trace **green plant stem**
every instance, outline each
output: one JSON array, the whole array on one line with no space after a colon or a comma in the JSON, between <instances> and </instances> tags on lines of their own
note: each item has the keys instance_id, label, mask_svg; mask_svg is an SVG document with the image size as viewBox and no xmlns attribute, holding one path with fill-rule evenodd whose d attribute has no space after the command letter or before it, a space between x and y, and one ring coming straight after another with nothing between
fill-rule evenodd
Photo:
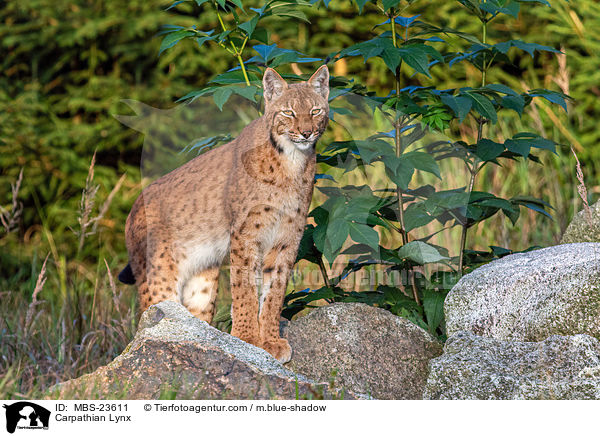
<instances>
[{"instance_id":1,"label":"green plant stem","mask_svg":"<svg viewBox=\"0 0 600 436\"><path fill-rule=\"evenodd\" d=\"M318 264L325 283L325 285L329 288L331 288L331 283L327 274L327 271L323 262L322 255L318 257L319 264Z\"/></svg>"},{"instance_id":2,"label":"green plant stem","mask_svg":"<svg viewBox=\"0 0 600 436\"><path fill-rule=\"evenodd\" d=\"M222 46L228 50L232 55L236 57L241 69L247 86L250 86L250 83L246 68L241 55L249 38L247 36L243 42L239 50L235 45L231 39L229 39L229 42L233 51L229 50L224 45ZM218 7L216 7L216 13L220 24L224 32L228 30L227 29L218 10Z\"/></svg>"},{"instance_id":3,"label":"green plant stem","mask_svg":"<svg viewBox=\"0 0 600 436\"><path fill-rule=\"evenodd\" d=\"M468 230L468 225L466 215L465 217L465 221L462 226L460 243L460 247L458 271L459 277L461 277L463 273L464 263L464 253L466 246L466 241ZM470 177L467 191L470 195L472 191L475 183L475 178L481 167L478 167L477 157L475 159L471 167L469 167ZM477 140L476 143L481 141L483 134L483 127L485 123L484 117L480 116L478 120ZM486 86L486 75L489 64L486 65L484 56L482 64L482 74L481 87ZM487 21L483 20L482 40L483 44L487 44Z\"/></svg>"},{"instance_id":4,"label":"green plant stem","mask_svg":"<svg viewBox=\"0 0 600 436\"><path fill-rule=\"evenodd\" d=\"M408 243L408 236L404 221L404 214L403 193L401 188L397 186L396 191L398 199L399 218L400 226L400 231L402 238L403 245ZM402 130L405 120L404 116L398 117L395 113L395 151L398 158L403 154ZM392 38L394 47L398 49L398 44L395 25L395 21L396 15L393 9L389 15L391 26ZM421 303L418 294L416 284L414 278L414 272L412 268L408 268L408 273L411 278L411 287L415 301L419 306ZM396 98L399 98L401 87L401 70L402 62L400 62L395 73L395 84ZM408 28L405 36L405 40L408 39Z\"/></svg>"},{"instance_id":5,"label":"green plant stem","mask_svg":"<svg viewBox=\"0 0 600 436\"><path fill-rule=\"evenodd\" d=\"M408 236L405 228L404 217L403 196L402 189L397 186L396 193L397 191L399 213L400 229L403 244L408 243ZM400 157L403 152L403 147L401 134L404 117L396 118L394 123L395 127L395 147L396 157ZM396 97L399 97L401 86L401 77L400 72L402 63L401 61L396 69L395 78L395 83ZM389 15L393 42L394 47L398 47L395 25L395 15L392 10Z\"/></svg>"}]
</instances>

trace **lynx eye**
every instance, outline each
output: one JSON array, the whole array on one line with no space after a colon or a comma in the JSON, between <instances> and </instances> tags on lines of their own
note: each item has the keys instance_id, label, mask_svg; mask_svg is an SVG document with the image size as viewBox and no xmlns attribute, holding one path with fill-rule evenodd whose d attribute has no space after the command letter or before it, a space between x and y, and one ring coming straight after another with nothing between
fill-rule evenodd
<instances>
[{"instance_id":1,"label":"lynx eye","mask_svg":"<svg viewBox=\"0 0 600 436\"><path fill-rule=\"evenodd\" d=\"M318 115L322 110L318 108L311 110L311 115Z\"/></svg>"},{"instance_id":2,"label":"lynx eye","mask_svg":"<svg viewBox=\"0 0 600 436\"><path fill-rule=\"evenodd\" d=\"M292 117L294 116L294 112L291 110L285 110L281 112L286 116Z\"/></svg>"}]
</instances>

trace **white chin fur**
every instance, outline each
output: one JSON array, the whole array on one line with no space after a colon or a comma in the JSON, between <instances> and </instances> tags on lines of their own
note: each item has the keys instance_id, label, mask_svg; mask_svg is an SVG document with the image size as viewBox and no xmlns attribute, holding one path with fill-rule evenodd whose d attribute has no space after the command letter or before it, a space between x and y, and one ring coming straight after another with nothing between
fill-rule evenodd
<instances>
[{"instance_id":1,"label":"white chin fur","mask_svg":"<svg viewBox=\"0 0 600 436\"><path fill-rule=\"evenodd\" d=\"M283 151L283 153L286 157L292 169L297 169L301 167L305 164L308 155L306 152L313 148L313 143L309 141L303 142L295 142L285 135L282 135L277 138L277 142Z\"/></svg>"},{"instance_id":2,"label":"white chin fur","mask_svg":"<svg viewBox=\"0 0 600 436\"><path fill-rule=\"evenodd\" d=\"M307 141L305 142L294 142L294 145L300 150L304 151L309 149L312 148L313 144L312 142Z\"/></svg>"}]
</instances>

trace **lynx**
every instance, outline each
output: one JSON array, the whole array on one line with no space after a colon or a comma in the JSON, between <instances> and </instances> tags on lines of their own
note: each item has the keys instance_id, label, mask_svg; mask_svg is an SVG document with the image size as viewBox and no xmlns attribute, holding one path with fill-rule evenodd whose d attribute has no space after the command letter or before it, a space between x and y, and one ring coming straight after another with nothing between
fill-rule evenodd
<instances>
[{"instance_id":1,"label":"lynx","mask_svg":"<svg viewBox=\"0 0 600 436\"><path fill-rule=\"evenodd\" d=\"M296 257L312 195L315 171L315 145L328 124L329 71L324 64L305 82L287 84L277 72L268 68L262 78L265 104L264 115L247 125L233 141L199 156L157 180L144 189L134 204L126 222L126 242L130 262L118 277L124 282L137 285L141 310L166 299L180 302L195 316L210 323L214 315L220 265L229 253L230 261L230 282L232 298L232 334L249 343L262 348L282 362L290 360L292 351L288 342L279 336L279 322L287 284Z\"/></svg>"}]
</instances>

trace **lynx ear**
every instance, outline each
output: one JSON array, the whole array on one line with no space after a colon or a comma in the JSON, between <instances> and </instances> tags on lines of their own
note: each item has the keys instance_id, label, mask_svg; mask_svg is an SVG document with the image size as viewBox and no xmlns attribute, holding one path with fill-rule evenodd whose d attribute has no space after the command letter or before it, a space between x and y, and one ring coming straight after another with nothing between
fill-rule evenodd
<instances>
[{"instance_id":1,"label":"lynx ear","mask_svg":"<svg viewBox=\"0 0 600 436\"><path fill-rule=\"evenodd\" d=\"M329 73L328 69L326 65L322 65L311 77L307 82L314 87L315 91L325 98L327 101L329 94Z\"/></svg>"},{"instance_id":2,"label":"lynx ear","mask_svg":"<svg viewBox=\"0 0 600 436\"><path fill-rule=\"evenodd\" d=\"M284 79L272 68L267 68L264 74L263 79L263 92L266 102L269 102L279 97L288 86Z\"/></svg>"}]
</instances>

